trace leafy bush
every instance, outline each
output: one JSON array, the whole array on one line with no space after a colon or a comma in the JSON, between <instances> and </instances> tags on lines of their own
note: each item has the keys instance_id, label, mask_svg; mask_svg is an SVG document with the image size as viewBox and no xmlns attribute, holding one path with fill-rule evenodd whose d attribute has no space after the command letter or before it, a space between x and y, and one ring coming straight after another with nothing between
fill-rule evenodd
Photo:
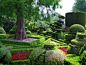
<instances>
[{"instance_id":1,"label":"leafy bush","mask_svg":"<svg viewBox=\"0 0 86 65\"><path fill-rule=\"evenodd\" d=\"M0 34L6 34L5 30L1 27L0 28Z\"/></svg>"},{"instance_id":2,"label":"leafy bush","mask_svg":"<svg viewBox=\"0 0 86 65\"><path fill-rule=\"evenodd\" d=\"M65 39L68 41L70 41L75 38L75 35L73 34L65 34Z\"/></svg>"},{"instance_id":3,"label":"leafy bush","mask_svg":"<svg viewBox=\"0 0 86 65\"><path fill-rule=\"evenodd\" d=\"M31 34L31 31L27 30L29 31L26 31L26 34Z\"/></svg>"},{"instance_id":4,"label":"leafy bush","mask_svg":"<svg viewBox=\"0 0 86 65\"><path fill-rule=\"evenodd\" d=\"M0 63L5 63L6 64L10 63L11 59L11 54L7 49L7 48L1 45L0 46Z\"/></svg>"},{"instance_id":5,"label":"leafy bush","mask_svg":"<svg viewBox=\"0 0 86 65\"><path fill-rule=\"evenodd\" d=\"M0 59L5 56L7 52L7 48L1 45L0 46Z\"/></svg>"},{"instance_id":6,"label":"leafy bush","mask_svg":"<svg viewBox=\"0 0 86 65\"><path fill-rule=\"evenodd\" d=\"M80 56L82 54L85 49L86 51L86 45L85 45L80 49L79 54Z\"/></svg>"},{"instance_id":7,"label":"leafy bush","mask_svg":"<svg viewBox=\"0 0 86 65\"><path fill-rule=\"evenodd\" d=\"M66 57L64 60L64 65L81 65L79 62L80 58L79 60L79 56L74 56L76 57Z\"/></svg>"},{"instance_id":8,"label":"leafy bush","mask_svg":"<svg viewBox=\"0 0 86 65\"><path fill-rule=\"evenodd\" d=\"M86 65L86 49L80 56L80 61L81 65Z\"/></svg>"},{"instance_id":9,"label":"leafy bush","mask_svg":"<svg viewBox=\"0 0 86 65\"><path fill-rule=\"evenodd\" d=\"M67 27L68 26L69 27L74 24L79 24L83 26L84 27L85 27L86 15L85 13L81 12L68 12L70 13L66 13L65 23Z\"/></svg>"},{"instance_id":10,"label":"leafy bush","mask_svg":"<svg viewBox=\"0 0 86 65\"><path fill-rule=\"evenodd\" d=\"M10 63L11 59L11 57L12 57L10 52L8 50L2 62L6 64L6 63Z\"/></svg>"},{"instance_id":11,"label":"leafy bush","mask_svg":"<svg viewBox=\"0 0 86 65\"><path fill-rule=\"evenodd\" d=\"M71 27L69 29L69 33L74 34L76 34L78 32L85 32L85 29L82 25L78 24L73 24L75 25L71 25Z\"/></svg>"},{"instance_id":12,"label":"leafy bush","mask_svg":"<svg viewBox=\"0 0 86 65\"><path fill-rule=\"evenodd\" d=\"M14 25L14 22L12 20L8 20L10 21L4 23L3 26L4 30L7 32L11 31L10 30L10 28L11 30Z\"/></svg>"}]
</instances>

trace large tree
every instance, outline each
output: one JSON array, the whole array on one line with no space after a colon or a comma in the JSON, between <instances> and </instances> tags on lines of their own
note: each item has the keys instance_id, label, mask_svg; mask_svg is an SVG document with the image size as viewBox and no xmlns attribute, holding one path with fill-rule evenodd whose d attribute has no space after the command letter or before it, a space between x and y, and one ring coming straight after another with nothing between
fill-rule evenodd
<instances>
[{"instance_id":1,"label":"large tree","mask_svg":"<svg viewBox=\"0 0 86 65\"><path fill-rule=\"evenodd\" d=\"M75 0L74 6L73 7L73 11L79 11L86 12L86 0Z\"/></svg>"},{"instance_id":2,"label":"large tree","mask_svg":"<svg viewBox=\"0 0 86 65\"><path fill-rule=\"evenodd\" d=\"M30 20L33 18L34 19L38 19L39 17L39 12L42 7L45 7L51 10L53 9L54 10L59 7L60 7L59 2L61 0L0 0L0 22L2 17L2 16L13 17L15 16L17 20L16 23L17 27L14 39L21 40L27 38L24 25L24 18L26 18ZM50 7L51 6L53 7Z\"/></svg>"}]
</instances>

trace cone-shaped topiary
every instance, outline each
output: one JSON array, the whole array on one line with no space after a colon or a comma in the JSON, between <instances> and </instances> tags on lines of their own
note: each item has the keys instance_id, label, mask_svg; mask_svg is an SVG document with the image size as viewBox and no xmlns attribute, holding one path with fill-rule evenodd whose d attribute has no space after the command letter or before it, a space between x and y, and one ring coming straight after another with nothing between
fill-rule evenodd
<instances>
[{"instance_id":1,"label":"cone-shaped topiary","mask_svg":"<svg viewBox=\"0 0 86 65\"><path fill-rule=\"evenodd\" d=\"M1 27L0 28L0 34L6 34L5 30Z\"/></svg>"},{"instance_id":2,"label":"cone-shaped topiary","mask_svg":"<svg viewBox=\"0 0 86 65\"><path fill-rule=\"evenodd\" d=\"M85 32L85 29L82 25L78 24L73 24L75 25L71 25L69 29L69 33L74 34L76 34L78 32Z\"/></svg>"}]
</instances>

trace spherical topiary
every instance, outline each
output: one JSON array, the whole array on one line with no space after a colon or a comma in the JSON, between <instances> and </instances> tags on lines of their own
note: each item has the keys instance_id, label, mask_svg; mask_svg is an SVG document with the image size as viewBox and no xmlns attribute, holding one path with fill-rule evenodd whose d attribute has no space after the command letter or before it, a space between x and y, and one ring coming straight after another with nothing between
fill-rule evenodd
<instances>
[{"instance_id":1,"label":"spherical topiary","mask_svg":"<svg viewBox=\"0 0 86 65\"><path fill-rule=\"evenodd\" d=\"M11 54L8 50L3 60L2 58L3 61L1 62L4 63L7 64L5 63L10 63L12 55Z\"/></svg>"},{"instance_id":2,"label":"spherical topiary","mask_svg":"<svg viewBox=\"0 0 86 65\"><path fill-rule=\"evenodd\" d=\"M0 28L0 34L6 34L5 30L1 27Z\"/></svg>"},{"instance_id":3,"label":"spherical topiary","mask_svg":"<svg viewBox=\"0 0 86 65\"><path fill-rule=\"evenodd\" d=\"M63 59L65 58L65 55L64 52L58 49L57 49L57 46L56 49L54 47L53 50L51 50L51 47L50 50L49 49L47 50L47 49L45 49L45 47L39 48L33 50L30 55L29 58L31 62L31 65L63 65ZM47 46L48 47L48 46ZM49 47L50 47L50 46Z\"/></svg>"},{"instance_id":4,"label":"spherical topiary","mask_svg":"<svg viewBox=\"0 0 86 65\"><path fill-rule=\"evenodd\" d=\"M0 63L5 63L6 64L10 63L11 59L11 54L7 49L7 48L1 45L0 46Z\"/></svg>"},{"instance_id":5,"label":"spherical topiary","mask_svg":"<svg viewBox=\"0 0 86 65\"><path fill-rule=\"evenodd\" d=\"M6 56L7 50L7 48L1 45L0 46L0 60L5 54Z\"/></svg>"},{"instance_id":6,"label":"spherical topiary","mask_svg":"<svg viewBox=\"0 0 86 65\"><path fill-rule=\"evenodd\" d=\"M73 24L75 25L71 25L69 29L69 33L76 34L78 32L85 32L85 29L82 25L78 24Z\"/></svg>"}]
</instances>

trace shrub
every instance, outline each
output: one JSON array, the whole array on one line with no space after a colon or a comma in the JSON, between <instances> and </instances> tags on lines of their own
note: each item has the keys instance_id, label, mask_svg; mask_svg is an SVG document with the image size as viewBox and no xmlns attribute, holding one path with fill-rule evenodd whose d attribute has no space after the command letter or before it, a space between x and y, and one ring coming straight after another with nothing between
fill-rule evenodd
<instances>
[{"instance_id":1,"label":"shrub","mask_svg":"<svg viewBox=\"0 0 86 65\"><path fill-rule=\"evenodd\" d=\"M78 32L85 32L85 29L82 25L78 24L73 24L75 25L71 25L71 27L69 29L69 33L74 34L76 34Z\"/></svg>"},{"instance_id":2,"label":"shrub","mask_svg":"<svg viewBox=\"0 0 86 65\"><path fill-rule=\"evenodd\" d=\"M33 64L38 65L61 65L59 64L63 65L63 60L65 56L65 54L60 50L47 50L40 48L36 48L36 49L32 51L29 57L31 62L31 65L35 65Z\"/></svg>"},{"instance_id":3,"label":"shrub","mask_svg":"<svg viewBox=\"0 0 86 65\"><path fill-rule=\"evenodd\" d=\"M73 57L66 57L64 60L64 65L81 65L79 62L80 58L79 60L79 56L75 56Z\"/></svg>"},{"instance_id":4,"label":"shrub","mask_svg":"<svg viewBox=\"0 0 86 65\"><path fill-rule=\"evenodd\" d=\"M80 56L80 61L81 65L86 65L86 49Z\"/></svg>"},{"instance_id":5,"label":"shrub","mask_svg":"<svg viewBox=\"0 0 86 65\"><path fill-rule=\"evenodd\" d=\"M6 34L5 30L1 27L0 28L0 34Z\"/></svg>"},{"instance_id":6,"label":"shrub","mask_svg":"<svg viewBox=\"0 0 86 65\"><path fill-rule=\"evenodd\" d=\"M7 62L7 64L10 63L11 59L11 57L12 57L10 52L8 50L2 62L6 64Z\"/></svg>"},{"instance_id":7,"label":"shrub","mask_svg":"<svg viewBox=\"0 0 86 65\"><path fill-rule=\"evenodd\" d=\"M75 35L73 34L65 34L65 39L68 41L70 41L75 38Z\"/></svg>"},{"instance_id":8,"label":"shrub","mask_svg":"<svg viewBox=\"0 0 86 65\"><path fill-rule=\"evenodd\" d=\"M0 59L4 57L5 56L7 52L7 48L1 45L0 46Z\"/></svg>"},{"instance_id":9,"label":"shrub","mask_svg":"<svg viewBox=\"0 0 86 65\"><path fill-rule=\"evenodd\" d=\"M81 12L68 12L70 13L66 13L65 23L67 27L68 25L69 27L74 24L79 24L83 26L84 27L85 27L86 15L85 13Z\"/></svg>"},{"instance_id":10,"label":"shrub","mask_svg":"<svg viewBox=\"0 0 86 65\"><path fill-rule=\"evenodd\" d=\"M29 31L26 31L26 34L31 34L31 31L27 30Z\"/></svg>"},{"instance_id":11,"label":"shrub","mask_svg":"<svg viewBox=\"0 0 86 65\"><path fill-rule=\"evenodd\" d=\"M8 22L5 22L3 25L4 30L7 32L11 31L10 30L10 28L11 30L14 24L15 23L11 20L8 20Z\"/></svg>"},{"instance_id":12,"label":"shrub","mask_svg":"<svg viewBox=\"0 0 86 65\"><path fill-rule=\"evenodd\" d=\"M86 51L86 45L85 45L80 49L79 54L80 56L82 54L85 49Z\"/></svg>"},{"instance_id":13,"label":"shrub","mask_svg":"<svg viewBox=\"0 0 86 65\"><path fill-rule=\"evenodd\" d=\"M71 45L70 43L70 45L66 51L71 54L75 54L79 55L80 48L79 48L74 45Z\"/></svg>"}]
</instances>

